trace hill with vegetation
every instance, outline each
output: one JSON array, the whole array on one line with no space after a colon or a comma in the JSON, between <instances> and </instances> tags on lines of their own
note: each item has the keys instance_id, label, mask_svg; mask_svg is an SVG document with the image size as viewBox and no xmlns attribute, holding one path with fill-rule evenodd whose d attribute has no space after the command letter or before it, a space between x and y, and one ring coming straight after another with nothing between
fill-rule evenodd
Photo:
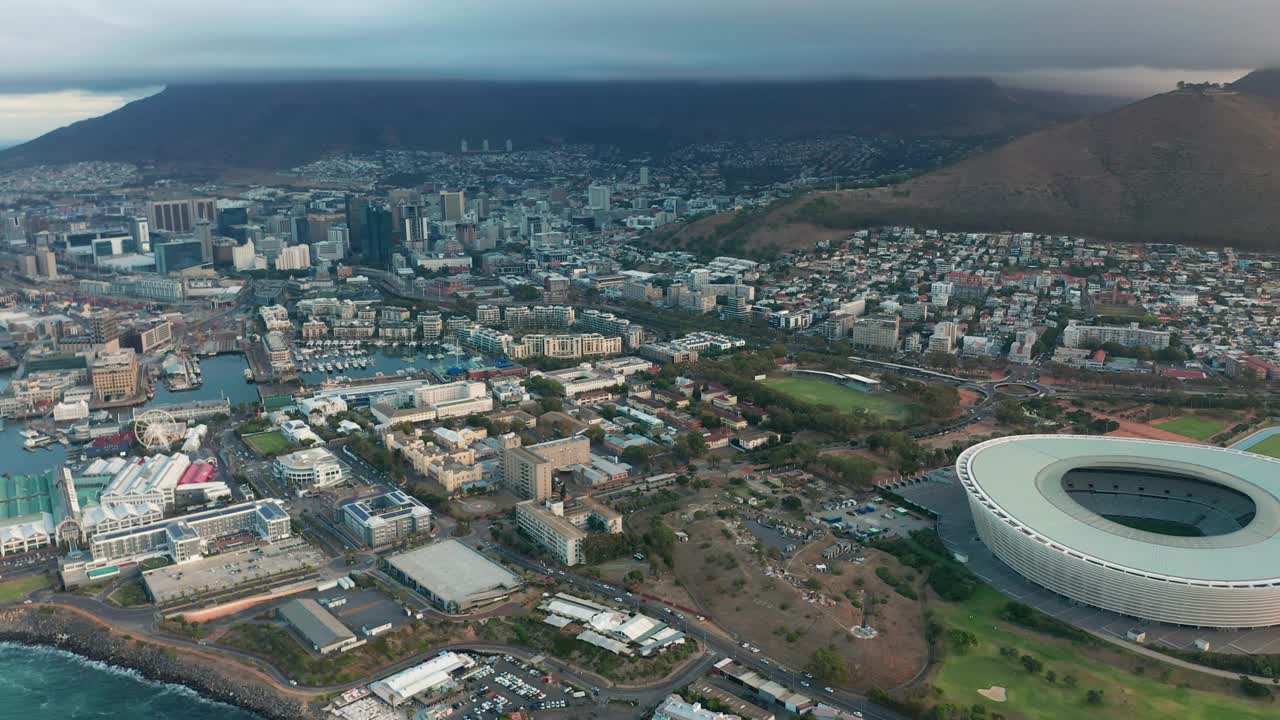
<instances>
[{"instance_id":1,"label":"hill with vegetation","mask_svg":"<svg viewBox=\"0 0 1280 720\"><path fill-rule=\"evenodd\" d=\"M1009 229L1101 237L1116 240L1177 242L1275 249L1280 235L1280 210L1272 200L1280 191L1280 71L1259 71L1227 86L1189 85L1099 115L1034 132L999 147L912 179L884 187L805 194L767 209L701 219L672 235L669 242L698 250L712 244L721 251L767 252L809 246L815 241L861 227L902 223L972 231Z\"/></svg>"}]
</instances>

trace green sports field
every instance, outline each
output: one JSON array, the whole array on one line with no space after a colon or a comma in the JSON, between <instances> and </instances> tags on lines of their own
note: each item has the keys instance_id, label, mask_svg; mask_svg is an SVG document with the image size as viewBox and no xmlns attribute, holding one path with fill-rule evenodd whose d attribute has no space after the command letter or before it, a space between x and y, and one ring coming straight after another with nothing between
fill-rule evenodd
<instances>
[{"instance_id":1,"label":"green sports field","mask_svg":"<svg viewBox=\"0 0 1280 720\"><path fill-rule=\"evenodd\" d=\"M1206 440L1227 429L1228 424L1217 420L1191 415L1155 425L1157 428L1193 439L1200 440Z\"/></svg>"},{"instance_id":2,"label":"green sports field","mask_svg":"<svg viewBox=\"0 0 1280 720\"><path fill-rule=\"evenodd\" d=\"M1248 448L1246 451L1279 459L1280 459L1280 435L1273 435Z\"/></svg>"},{"instance_id":3,"label":"green sports field","mask_svg":"<svg viewBox=\"0 0 1280 720\"><path fill-rule=\"evenodd\" d=\"M803 402L818 405L827 405L842 411L851 411L861 409L893 419L899 419L907 417L907 407L905 402L891 395L861 392L830 381L813 378L787 377L778 377L765 380L767 386Z\"/></svg>"},{"instance_id":4,"label":"green sports field","mask_svg":"<svg viewBox=\"0 0 1280 720\"><path fill-rule=\"evenodd\" d=\"M0 582L0 603L16 602L25 598L33 592L50 587L51 583L49 576L42 574L22 577Z\"/></svg>"},{"instance_id":5,"label":"green sports field","mask_svg":"<svg viewBox=\"0 0 1280 720\"><path fill-rule=\"evenodd\" d=\"M279 431L271 431L252 435L244 436L243 440L257 453L264 456L286 451L292 447L287 438Z\"/></svg>"},{"instance_id":6,"label":"green sports field","mask_svg":"<svg viewBox=\"0 0 1280 720\"><path fill-rule=\"evenodd\" d=\"M1249 720L1275 717L1275 706L1263 701L1249 701L1240 696L1232 681L1222 680L1222 693L1179 686L1189 671L1173 669L1154 659L1140 663L1146 668L1140 674L1131 669L1131 658L1117 663L1109 645L1089 649L1013 626L999 616L1007 599L984 584L970 600L962 603L938 603L932 608L936 619L948 628L963 629L977 637L979 643L965 654L947 654L930 684L941 693L941 701L965 708L980 704L989 713L1027 720L1164 720L1175 718L1182 720ZM976 691L993 686L1006 687L1008 700L1002 703L986 699ZM1020 662L1021 655L1029 655L1043 663L1043 670L1032 674ZM1089 704L1087 694L1089 690L1102 690L1102 704ZM1002 656L1000 649L1008 647L1015 653L1013 658Z\"/></svg>"}]
</instances>

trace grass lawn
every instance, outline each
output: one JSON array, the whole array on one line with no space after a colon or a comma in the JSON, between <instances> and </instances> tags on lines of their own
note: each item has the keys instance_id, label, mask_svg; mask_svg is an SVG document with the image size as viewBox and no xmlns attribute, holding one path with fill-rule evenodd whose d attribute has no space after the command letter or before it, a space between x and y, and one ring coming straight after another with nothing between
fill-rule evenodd
<instances>
[{"instance_id":1,"label":"grass lawn","mask_svg":"<svg viewBox=\"0 0 1280 720\"><path fill-rule=\"evenodd\" d=\"M862 409L890 418L901 419L907 416L906 402L889 394L860 392L828 380L794 377L781 377L765 379L764 384L778 391L804 402L816 405L827 405L846 412Z\"/></svg>"},{"instance_id":2,"label":"grass lawn","mask_svg":"<svg viewBox=\"0 0 1280 720\"><path fill-rule=\"evenodd\" d=\"M257 453L264 456L283 452L289 450L292 446L286 437L279 431L268 432L245 436L241 438Z\"/></svg>"},{"instance_id":3,"label":"grass lawn","mask_svg":"<svg viewBox=\"0 0 1280 720\"><path fill-rule=\"evenodd\" d=\"M1155 425L1157 428L1193 439L1200 440L1206 440L1227 429L1229 424L1220 421L1192 415L1191 415Z\"/></svg>"},{"instance_id":4,"label":"grass lawn","mask_svg":"<svg viewBox=\"0 0 1280 720\"><path fill-rule=\"evenodd\" d=\"M949 628L966 629L979 639L977 645L965 654L948 654L933 680L933 686L943 692L942 701L965 707L980 704L988 711L1028 720L1075 720L1079 718L1106 720L1214 720L1226 718L1245 720L1277 717L1274 704L1263 701L1250 701L1236 694L1235 684L1223 679L1224 694L1178 686L1194 672L1173 669L1155 660L1142 661L1143 673L1134 672L1132 658L1105 645L1098 648L1078 647L1069 642L1026 631L1002 620L1000 614L1008 599L986 586L980 586L973 598L963 603L935 603L935 618ZM985 699L976 691L997 685L1008 689L1007 702L1000 703ZM1043 670L1035 675L1025 669L1019 659L1025 653L1043 662ZM1099 706L1087 703L1086 694L1090 689L1102 690L1103 700ZM1001 655L1001 647L1015 648L1018 657L1008 658ZM1048 671L1056 673L1055 683L1045 679ZM1073 676L1075 687L1068 687L1064 677Z\"/></svg>"},{"instance_id":5,"label":"grass lawn","mask_svg":"<svg viewBox=\"0 0 1280 720\"><path fill-rule=\"evenodd\" d=\"M1280 459L1280 433L1267 438L1249 447L1247 451L1258 454Z\"/></svg>"},{"instance_id":6,"label":"grass lawn","mask_svg":"<svg viewBox=\"0 0 1280 720\"><path fill-rule=\"evenodd\" d=\"M22 600L35 591L51 587L50 577L42 574L7 580L0 582L0 603L16 602Z\"/></svg>"}]
</instances>

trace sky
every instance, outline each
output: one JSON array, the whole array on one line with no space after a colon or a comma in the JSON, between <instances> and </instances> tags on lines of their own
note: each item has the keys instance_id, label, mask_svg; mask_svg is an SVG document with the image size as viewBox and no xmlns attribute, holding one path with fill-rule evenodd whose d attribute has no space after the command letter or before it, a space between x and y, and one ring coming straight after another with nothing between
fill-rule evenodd
<instances>
[{"instance_id":1,"label":"sky","mask_svg":"<svg viewBox=\"0 0 1280 720\"><path fill-rule=\"evenodd\" d=\"M858 76L988 76L1012 84L1139 97L1171 88L1177 80L1230 80L1255 67L1280 65L1280 44L1274 42L1280 7L1276 0L693 0L279 0L5 0L0 27L0 142L26 139L77 120L102 114L171 83L388 76L504 79L795 78Z\"/></svg>"}]
</instances>

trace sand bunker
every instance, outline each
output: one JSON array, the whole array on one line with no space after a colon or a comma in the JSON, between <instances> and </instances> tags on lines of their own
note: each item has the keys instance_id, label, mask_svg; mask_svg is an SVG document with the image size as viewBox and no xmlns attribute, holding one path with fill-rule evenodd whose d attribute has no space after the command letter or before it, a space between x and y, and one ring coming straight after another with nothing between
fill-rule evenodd
<instances>
[{"instance_id":1,"label":"sand bunker","mask_svg":"<svg viewBox=\"0 0 1280 720\"><path fill-rule=\"evenodd\" d=\"M979 689L977 692L984 697L995 702L1006 702L1007 698L1006 688L999 686L993 686L986 689Z\"/></svg>"}]
</instances>

